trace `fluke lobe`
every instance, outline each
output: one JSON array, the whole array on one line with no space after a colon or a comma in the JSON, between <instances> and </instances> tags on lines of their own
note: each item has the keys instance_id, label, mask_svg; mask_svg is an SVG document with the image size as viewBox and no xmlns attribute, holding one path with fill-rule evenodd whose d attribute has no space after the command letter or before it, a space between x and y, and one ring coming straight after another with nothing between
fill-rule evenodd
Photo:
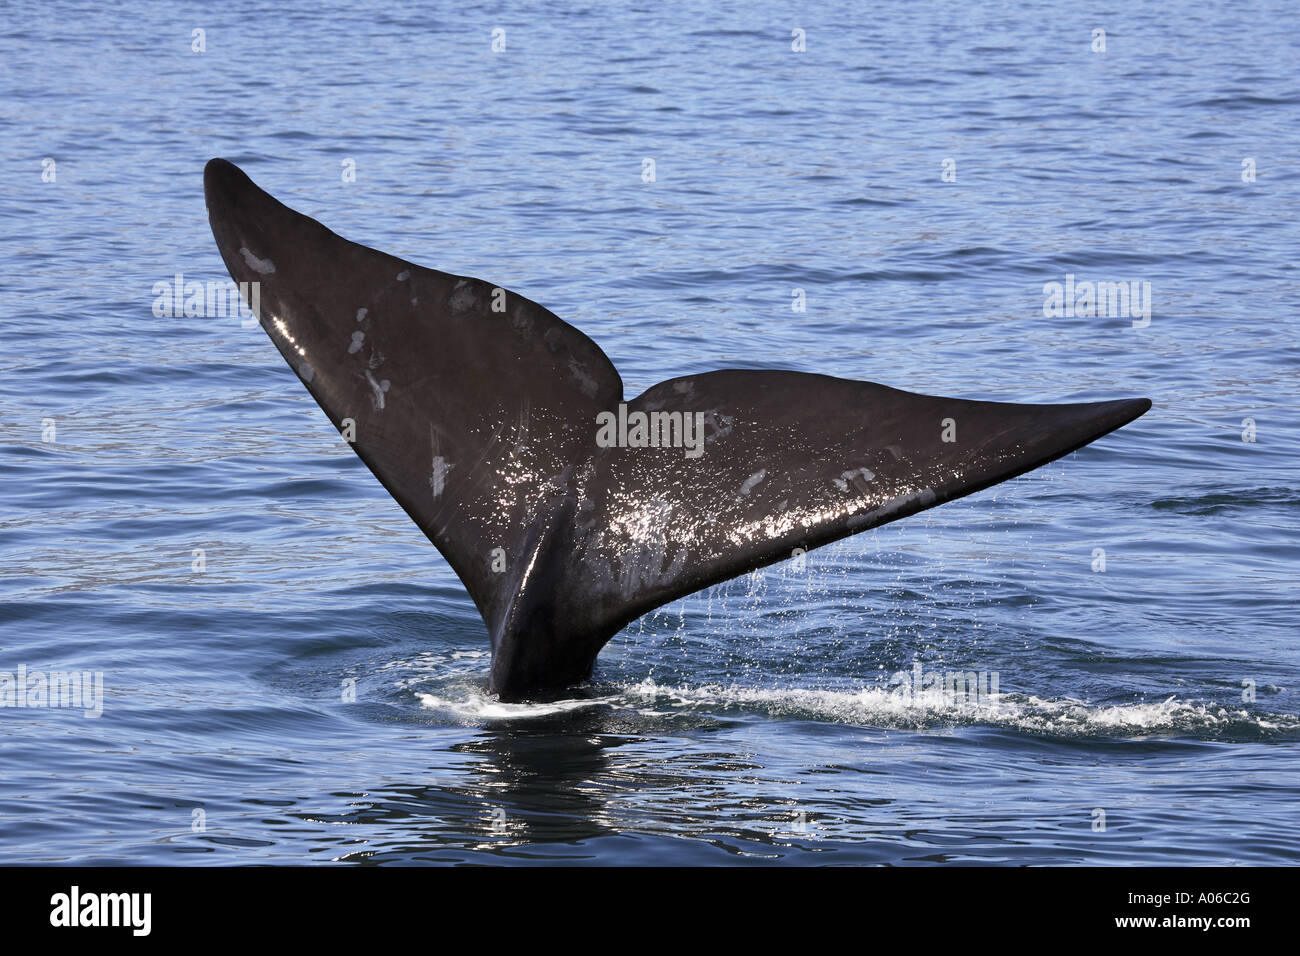
<instances>
[{"instance_id":1,"label":"fluke lobe","mask_svg":"<svg viewBox=\"0 0 1300 956\"><path fill-rule=\"evenodd\" d=\"M260 323L302 382L373 473L440 551L463 581L488 627L492 650L490 689L506 701L541 696L587 679L602 646L630 621L662 604L740 574L993 485L1052 461L1135 419L1151 407L1147 399L1056 405L1009 404L924 396L876 384L787 371L723 370L671 379L624 403L622 380L610 360L591 339L538 304L481 280L432 270L343 239L319 223L279 203L227 160L212 159L205 169L206 201L217 246L234 281L260 283ZM694 454L682 433L700 423L702 449Z\"/></svg>"}]
</instances>

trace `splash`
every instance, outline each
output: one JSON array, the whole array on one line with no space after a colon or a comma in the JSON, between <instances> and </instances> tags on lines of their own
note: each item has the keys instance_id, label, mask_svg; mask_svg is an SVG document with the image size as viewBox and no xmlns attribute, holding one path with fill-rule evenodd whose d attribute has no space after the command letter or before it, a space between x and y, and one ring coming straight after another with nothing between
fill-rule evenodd
<instances>
[{"instance_id":1,"label":"splash","mask_svg":"<svg viewBox=\"0 0 1300 956\"><path fill-rule=\"evenodd\" d=\"M442 685L437 692L415 691L419 704L459 722L527 719L596 708L653 718L677 714L709 715L744 714L888 729L927 731L965 726L1002 728L1032 734L1066 737L1146 737L1173 735L1197 738L1245 738L1286 737L1300 733L1300 716L1255 712L1207 701L1177 698L1110 705L1069 698L1047 699L1015 692L976 699L956 699L940 687L917 691L894 686L839 690L740 687L714 684L694 686L662 685L648 679L630 685L596 685L590 696L539 703L503 703L477 683L456 680Z\"/></svg>"},{"instance_id":2,"label":"splash","mask_svg":"<svg viewBox=\"0 0 1300 956\"><path fill-rule=\"evenodd\" d=\"M855 690L768 689L717 685L693 687L663 686L648 680L621 689L621 697L647 705L691 710L740 711L774 716L876 727L922 730L956 726L987 726L1066 737L1109 736L1141 737L1168 734L1217 737L1226 735L1267 736L1300 733L1300 717L1288 714L1265 714L1203 701L1171 697L1158 701L1103 705L1072 698L1043 699L1032 695L1009 693L976 699L955 699L940 687L917 691L894 687L868 687Z\"/></svg>"},{"instance_id":3,"label":"splash","mask_svg":"<svg viewBox=\"0 0 1300 956\"><path fill-rule=\"evenodd\" d=\"M441 696L431 693L417 692L416 697L422 707L446 713L462 721L466 719L493 720L515 720L546 717L605 705L609 702L601 698L589 699L566 699L543 703L505 703L480 688L467 688L468 692L458 696Z\"/></svg>"}]
</instances>

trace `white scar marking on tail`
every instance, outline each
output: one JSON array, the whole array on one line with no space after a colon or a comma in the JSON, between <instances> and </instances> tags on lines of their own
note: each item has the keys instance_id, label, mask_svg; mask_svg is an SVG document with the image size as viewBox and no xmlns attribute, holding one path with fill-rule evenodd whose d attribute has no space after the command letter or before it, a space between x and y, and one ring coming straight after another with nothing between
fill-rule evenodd
<instances>
[{"instance_id":1,"label":"white scar marking on tail","mask_svg":"<svg viewBox=\"0 0 1300 956\"><path fill-rule=\"evenodd\" d=\"M363 347L365 333L361 331L357 331L352 333L351 341L348 348L348 354L354 354Z\"/></svg>"},{"instance_id":2,"label":"white scar marking on tail","mask_svg":"<svg viewBox=\"0 0 1300 956\"><path fill-rule=\"evenodd\" d=\"M396 281L407 281L410 277L410 270L404 270L396 276Z\"/></svg>"},{"instance_id":3,"label":"white scar marking on tail","mask_svg":"<svg viewBox=\"0 0 1300 956\"><path fill-rule=\"evenodd\" d=\"M757 484L763 480L766 474L766 470L762 469L749 477L741 486L740 491L740 495L747 495Z\"/></svg>"},{"instance_id":4,"label":"white scar marking on tail","mask_svg":"<svg viewBox=\"0 0 1300 956\"><path fill-rule=\"evenodd\" d=\"M368 369L365 374L368 381L372 388L375 404L377 409L381 410L385 408L385 394L389 389L391 382L386 379L381 381L377 381Z\"/></svg>"},{"instance_id":5,"label":"white scar marking on tail","mask_svg":"<svg viewBox=\"0 0 1300 956\"><path fill-rule=\"evenodd\" d=\"M249 268L258 273L263 275L270 274L275 272L275 266L271 259L261 259L254 255L247 247L241 247L240 252Z\"/></svg>"},{"instance_id":6,"label":"white scar marking on tail","mask_svg":"<svg viewBox=\"0 0 1300 956\"><path fill-rule=\"evenodd\" d=\"M846 526L853 531L878 523L878 519L886 519L907 508L914 506L919 510L930 506L938 499L932 488L926 488L917 492L896 496L873 510L850 518Z\"/></svg>"},{"instance_id":7,"label":"white scar marking on tail","mask_svg":"<svg viewBox=\"0 0 1300 956\"><path fill-rule=\"evenodd\" d=\"M455 467L454 464L448 463L446 459L439 455L432 458L432 470L429 481L431 491L435 498L440 497L445 489L446 477L450 470Z\"/></svg>"},{"instance_id":8,"label":"white scar marking on tail","mask_svg":"<svg viewBox=\"0 0 1300 956\"><path fill-rule=\"evenodd\" d=\"M368 309L363 307L358 309L356 315L356 321L359 322L363 321L366 316L368 312Z\"/></svg>"},{"instance_id":9,"label":"white scar marking on tail","mask_svg":"<svg viewBox=\"0 0 1300 956\"><path fill-rule=\"evenodd\" d=\"M833 484L841 491L848 491L848 479L860 474L865 482L871 481L876 476L868 469L864 467L857 469L843 472L840 478L836 479L832 479Z\"/></svg>"}]
</instances>

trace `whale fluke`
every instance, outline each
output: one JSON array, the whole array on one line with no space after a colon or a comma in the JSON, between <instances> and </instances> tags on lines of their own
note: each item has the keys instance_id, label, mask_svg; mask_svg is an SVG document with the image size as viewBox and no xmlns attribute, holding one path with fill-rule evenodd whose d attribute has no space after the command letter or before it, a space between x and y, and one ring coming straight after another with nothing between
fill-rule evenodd
<instances>
[{"instance_id":1,"label":"whale fluke","mask_svg":"<svg viewBox=\"0 0 1300 956\"><path fill-rule=\"evenodd\" d=\"M464 583L487 625L493 652L489 689L509 701L545 694L588 679L600 648L629 622L659 605L740 574L993 485L1052 461L1137 418L1151 407L1147 399L1050 405L972 401L915 394L876 384L787 371L722 370L668 380L627 401L617 369L591 339L538 304L482 280L431 270L349 241L277 201L226 160L214 159L205 168L205 190L212 231L232 279L259 283L259 321L296 374L367 466L441 552Z\"/></svg>"}]
</instances>

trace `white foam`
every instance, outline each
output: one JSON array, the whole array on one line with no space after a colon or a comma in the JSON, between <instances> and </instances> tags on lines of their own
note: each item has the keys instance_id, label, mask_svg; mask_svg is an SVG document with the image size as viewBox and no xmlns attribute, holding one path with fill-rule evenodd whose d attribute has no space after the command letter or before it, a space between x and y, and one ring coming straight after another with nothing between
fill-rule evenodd
<instances>
[{"instance_id":1,"label":"white foam","mask_svg":"<svg viewBox=\"0 0 1300 956\"><path fill-rule=\"evenodd\" d=\"M568 699L545 703L504 703L495 697L479 691L473 691L463 698L440 697L434 694L417 692L416 696L423 707L449 712L459 718L504 719L536 718L604 705L609 702L601 699Z\"/></svg>"},{"instance_id":2,"label":"white foam","mask_svg":"<svg viewBox=\"0 0 1300 956\"><path fill-rule=\"evenodd\" d=\"M980 724L1062 735L1143 734L1166 731L1195 732L1242 724L1268 730L1300 730L1300 719L1286 715L1262 715L1216 704L1170 697L1161 701L1116 705L1098 705L1071 698L1048 699L1007 693L966 700L934 687L917 694L900 687L868 687L853 691L750 688L714 685L696 687L662 686L648 680L624 688L624 695L645 704L670 704L690 710L740 708L769 714L871 726L922 728L947 724Z\"/></svg>"},{"instance_id":3,"label":"white foam","mask_svg":"<svg viewBox=\"0 0 1300 956\"><path fill-rule=\"evenodd\" d=\"M1300 730L1300 717L1283 714L1265 714L1216 703L1170 697L1162 700L1106 705L1068 697L1049 699L1011 692L966 699L936 686L917 693L896 685L872 685L850 690L745 687L716 684L691 686L660 684L649 678L633 684L595 687L595 696L540 703L504 703L485 691L476 658L486 657L486 651L454 653L472 667L474 677L457 665L448 672L445 661L435 669L441 673L398 683L404 687L435 684L436 692L415 691L420 706L442 712L463 723L499 719L529 719L599 707L658 718L695 713L745 712L767 716L892 729L924 730L968 726L987 726L1066 737L1095 736L1141 737L1159 733L1202 734L1232 729L1295 733Z\"/></svg>"}]
</instances>

